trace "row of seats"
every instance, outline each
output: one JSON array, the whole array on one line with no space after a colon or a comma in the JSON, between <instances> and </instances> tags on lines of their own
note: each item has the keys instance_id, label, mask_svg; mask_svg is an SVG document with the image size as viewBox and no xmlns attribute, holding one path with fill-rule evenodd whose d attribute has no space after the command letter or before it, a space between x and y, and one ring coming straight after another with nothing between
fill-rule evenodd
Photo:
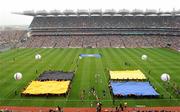
<instances>
[{"instance_id":1,"label":"row of seats","mask_svg":"<svg viewBox=\"0 0 180 112\"><path fill-rule=\"evenodd\" d=\"M92 17L86 16L79 16L81 17L75 16L69 16L67 17L34 17L34 18L30 26L30 28L34 28L57 27L66 27L71 28L75 27L82 28L90 28L94 27L103 28L120 28L118 27L125 28L132 28L130 27L138 28L157 27L179 27L180 25L180 17L176 16L175 17L171 16L90 16Z\"/></svg>"},{"instance_id":2,"label":"row of seats","mask_svg":"<svg viewBox=\"0 0 180 112\"><path fill-rule=\"evenodd\" d=\"M121 36L115 35L117 36L34 36L30 37L26 42L25 41L21 47L31 47L29 48L43 47L54 48L52 47L63 48L70 47L83 48L81 47L86 48L88 47L93 48L104 48L109 47L126 48L149 47L170 47L174 49L180 50L180 37L172 36Z\"/></svg>"},{"instance_id":3,"label":"row of seats","mask_svg":"<svg viewBox=\"0 0 180 112\"><path fill-rule=\"evenodd\" d=\"M22 36L25 32L24 30L6 30L4 31L0 31L0 44L9 43L14 43L19 41Z\"/></svg>"}]
</instances>

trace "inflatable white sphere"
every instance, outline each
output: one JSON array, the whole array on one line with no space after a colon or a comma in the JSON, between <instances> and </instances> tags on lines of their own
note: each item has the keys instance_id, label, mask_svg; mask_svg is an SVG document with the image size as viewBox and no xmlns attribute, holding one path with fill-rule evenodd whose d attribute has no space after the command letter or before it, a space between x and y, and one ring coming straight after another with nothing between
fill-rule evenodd
<instances>
[{"instance_id":1,"label":"inflatable white sphere","mask_svg":"<svg viewBox=\"0 0 180 112\"><path fill-rule=\"evenodd\" d=\"M22 78L22 74L18 72L19 73L15 73L14 76L15 81L16 80L20 80Z\"/></svg>"},{"instance_id":2,"label":"inflatable white sphere","mask_svg":"<svg viewBox=\"0 0 180 112\"><path fill-rule=\"evenodd\" d=\"M142 55L141 59L143 60L147 60L148 56L147 58L147 55Z\"/></svg>"},{"instance_id":3,"label":"inflatable white sphere","mask_svg":"<svg viewBox=\"0 0 180 112\"><path fill-rule=\"evenodd\" d=\"M36 54L35 57L36 60L40 60L41 59L41 55L40 54Z\"/></svg>"},{"instance_id":4,"label":"inflatable white sphere","mask_svg":"<svg viewBox=\"0 0 180 112\"><path fill-rule=\"evenodd\" d=\"M81 55L80 57L79 55L79 59L82 59Z\"/></svg>"},{"instance_id":5,"label":"inflatable white sphere","mask_svg":"<svg viewBox=\"0 0 180 112\"><path fill-rule=\"evenodd\" d=\"M161 80L164 81L169 81L170 79L170 78L169 74L165 73L164 72L161 76Z\"/></svg>"}]
</instances>

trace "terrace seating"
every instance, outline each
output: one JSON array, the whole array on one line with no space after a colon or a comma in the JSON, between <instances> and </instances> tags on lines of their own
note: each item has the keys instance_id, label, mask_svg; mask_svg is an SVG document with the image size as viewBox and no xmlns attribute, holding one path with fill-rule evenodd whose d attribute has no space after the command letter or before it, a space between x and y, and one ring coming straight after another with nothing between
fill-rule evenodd
<instances>
[{"instance_id":1,"label":"terrace seating","mask_svg":"<svg viewBox=\"0 0 180 112\"><path fill-rule=\"evenodd\" d=\"M5 51L15 46L17 46L17 45L21 40L26 32L27 31L21 30L3 30L1 31L0 32L0 51Z\"/></svg>"},{"instance_id":2,"label":"terrace seating","mask_svg":"<svg viewBox=\"0 0 180 112\"><path fill-rule=\"evenodd\" d=\"M10 31L6 30L5 31L1 31L0 34L0 42L3 43L15 42L19 41L20 37L25 33L25 31L19 30L11 30L13 31L9 30Z\"/></svg>"},{"instance_id":3,"label":"terrace seating","mask_svg":"<svg viewBox=\"0 0 180 112\"><path fill-rule=\"evenodd\" d=\"M172 36L121 36L116 35L112 36L33 36L28 39L21 47L36 48L36 47L51 48L55 47L56 48L83 48L81 47L85 48L89 47L94 48L103 48L107 47L124 48L124 47L129 48L147 48L158 47L156 48L163 47L169 47L178 50L180 49L180 44L179 46L180 41L180 37Z\"/></svg>"},{"instance_id":4,"label":"terrace seating","mask_svg":"<svg viewBox=\"0 0 180 112\"><path fill-rule=\"evenodd\" d=\"M32 47L58 47L62 48L66 47L70 47L75 48L73 47L81 48L79 47L88 48L102 48L109 47L122 48L127 47L125 48L150 47L170 47L174 49L179 50L180 48L179 44L180 29L179 31L180 23L180 17L176 16L175 17L169 16L90 16L92 17L84 16L71 16L67 17L34 17L34 18L30 26L32 36L29 43L23 46ZM34 39L37 38L39 39Z\"/></svg>"},{"instance_id":5,"label":"terrace seating","mask_svg":"<svg viewBox=\"0 0 180 112\"><path fill-rule=\"evenodd\" d=\"M35 17L32 22L30 26L32 28L54 27L58 27L75 28L113 28L113 27L117 28L121 27L122 28L130 28L132 27L137 28L158 27L179 27L180 24L175 24L180 22L180 18L179 17L165 16L147 16L149 17L143 16L103 16L104 17L99 16L95 16L87 17L89 16L79 17L74 16L72 17Z\"/></svg>"}]
</instances>

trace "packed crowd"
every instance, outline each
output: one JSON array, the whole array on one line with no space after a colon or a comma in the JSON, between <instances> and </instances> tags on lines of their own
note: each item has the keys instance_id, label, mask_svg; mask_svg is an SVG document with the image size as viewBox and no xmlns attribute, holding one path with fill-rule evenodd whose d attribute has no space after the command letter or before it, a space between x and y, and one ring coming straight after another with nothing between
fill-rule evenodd
<instances>
[{"instance_id":1,"label":"packed crowd","mask_svg":"<svg viewBox=\"0 0 180 112\"><path fill-rule=\"evenodd\" d=\"M167 47L172 48L178 50L180 50L180 37L172 36L121 36L116 35L112 36L34 36L30 38L21 46L19 47L23 47L34 48L38 47L49 48L83 48L105 48L109 47L118 48L132 48L143 47L147 48L158 47Z\"/></svg>"},{"instance_id":2,"label":"packed crowd","mask_svg":"<svg viewBox=\"0 0 180 112\"><path fill-rule=\"evenodd\" d=\"M13 47L17 44L18 44L21 39L21 38L25 38L23 37L26 31L22 30L3 30L1 31L0 32L0 51L4 51L9 49Z\"/></svg>"},{"instance_id":3,"label":"packed crowd","mask_svg":"<svg viewBox=\"0 0 180 112\"><path fill-rule=\"evenodd\" d=\"M180 16L90 16L92 17L86 16L69 16L53 17L55 16L48 17L41 17L35 17L29 27L29 31L31 32L29 37L24 31L0 31L0 47L4 47L3 43L18 43L15 47L20 47L35 48L39 47L46 48L107 48L105 47L121 48L152 47L169 47L180 51Z\"/></svg>"},{"instance_id":4,"label":"packed crowd","mask_svg":"<svg viewBox=\"0 0 180 112\"><path fill-rule=\"evenodd\" d=\"M9 43L14 43L18 42L25 32L24 30L12 30L14 31L10 30L9 31L7 30L5 31L0 31L0 44Z\"/></svg>"},{"instance_id":5,"label":"packed crowd","mask_svg":"<svg viewBox=\"0 0 180 112\"><path fill-rule=\"evenodd\" d=\"M40 35L48 36L57 36L62 35L66 36L81 35L87 36L92 35L96 36L94 35L158 35L175 36L180 36L180 29L172 28L140 28L72 28L59 29L49 28L52 30L47 29L43 29L39 28L41 29L34 29L31 31L31 35L34 36L42 36Z\"/></svg>"},{"instance_id":6,"label":"packed crowd","mask_svg":"<svg viewBox=\"0 0 180 112\"><path fill-rule=\"evenodd\" d=\"M66 17L35 17L32 22L30 26L32 28L37 28L54 27L59 28L63 27L70 28L133 28L138 28L157 27L179 27L180 25L180 17L176 16L172 17L174 16L90 16L92 17L86 16L71 16Z\"/></svg>"}]
</instances>

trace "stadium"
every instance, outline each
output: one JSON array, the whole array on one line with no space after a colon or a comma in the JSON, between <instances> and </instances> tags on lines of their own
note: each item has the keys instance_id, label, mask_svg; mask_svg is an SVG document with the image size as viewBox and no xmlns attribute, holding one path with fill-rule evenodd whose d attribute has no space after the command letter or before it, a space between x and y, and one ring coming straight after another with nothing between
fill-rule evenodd
<instances>
[{"instance_id":1,"label":"stadium","mask_svg":"<svg viewBox=\"0 0 180 112\"><path fill-rule=\"evenodd\" d=\"M34 11L14 12L14 14L34 17L27 30L2 30L0 33L0 75L1 79L0 84L1 91L0 96L0 105L2 109L17 110L19 109L25 111L29 110L40 111L59 111L54 109L58 106L58 109L64 108L64 112L79 112L83 111L92 112L118 112L122 111L126 112L130 111L137 112L143 111L154 112L167 111L180 112L180 53L180 11L162 12L164 11L148 10L144 11L137 9L131 11L124 9L118 11L109 9L103 11L98 9L90 10L72 10L68 9L63 11L57 10L48 11L44 10ZM35 110L37 106L40 110Z\"/></svg>"}]
</instances>

